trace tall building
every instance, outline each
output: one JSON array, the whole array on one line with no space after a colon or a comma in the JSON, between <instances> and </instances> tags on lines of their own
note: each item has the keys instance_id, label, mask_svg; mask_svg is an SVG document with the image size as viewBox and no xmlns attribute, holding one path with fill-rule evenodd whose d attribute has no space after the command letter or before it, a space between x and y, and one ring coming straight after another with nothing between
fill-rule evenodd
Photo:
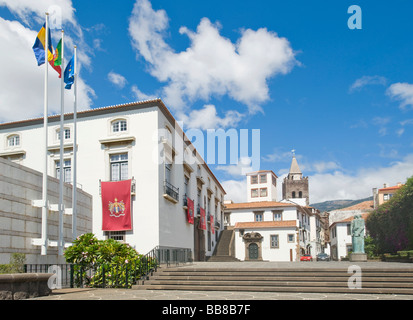
<instances>
[{"instance_id":1,"label":"tall building","mask_svg":"<svg viewBox=\"0 0 413 320\"><path fill-rule=\"evenodd\" d=\"M288 175L284 179L282 187L282 195L283 199L292 201L300 205L309 206L309 186L308 177L304 177L299 167L294 153L293 156L290 168Z\"/></svg>"},{"instance_id":2,"label":"tall building","mask_svg":"<svg viewBox=\"0 0 413 320\"><path fill-rule=\"evenodd\" d=\"M260 170L260 171L248 173L246 174L247 178L247 202L268 201L277 201L277 188L276 190L277 182L277 177L273 171L269 170Z\"/></svg>"},{"instance_id":3,"label":"tall building","mask_svg":"<svg viewBox=\"0 0 413 320\"><path fill-rule=\"evenodd\" d=\"M213 252L220 232L223 228L223 200L225 191L208 166L184 133L162 101L158 99L148 101L131 103L77 112L77 144L74 145L73 135L74 131L73 114L65 114L64 134L60 134L60 115L48 117L48 131L49 141L47 151L48 174L58 179L60 170L64 170L64 181L72 184L74 159L73 152L77 147L77 185L93 196L93 218L92 229L94 234L101 239L111 238L128 243L140 253L145 254L158 246L192 249L195 260L203 260ZM7 159L39 171L43 171L43 118L38 118L0 124L0 157ZM132 180L131 201L131 230L104 230L102 225L103 211L109 204L102 204L100 182ZM195 214L193 223L187 218L188 208L187 198L194 204ZM64 162L60 162L60 138L64 139ZM64 242L72 242L71 238L66 237Z\"/></svg>"}]
</instances>

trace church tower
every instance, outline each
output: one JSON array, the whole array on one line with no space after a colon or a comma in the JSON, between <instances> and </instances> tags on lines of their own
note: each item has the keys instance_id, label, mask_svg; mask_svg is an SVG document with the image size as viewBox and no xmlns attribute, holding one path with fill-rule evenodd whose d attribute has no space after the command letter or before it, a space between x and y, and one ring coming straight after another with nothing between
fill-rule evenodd
<instances>
[{"instance_id":1,"label":"church tower","mask_svg":"<svg viewBox=\"0 0 413 320\"><path fill-rule=\"evenodd\" d=\"M294 150L293 151L293 156L289 172L287 177L285 177L283 182L282 189L282 193L283 199L290 200L299 204L300 205L309 205L309 188L308 177L303 177L302 173L299 168L297 160L296 161Z\"/></svg>"}]
</instances>

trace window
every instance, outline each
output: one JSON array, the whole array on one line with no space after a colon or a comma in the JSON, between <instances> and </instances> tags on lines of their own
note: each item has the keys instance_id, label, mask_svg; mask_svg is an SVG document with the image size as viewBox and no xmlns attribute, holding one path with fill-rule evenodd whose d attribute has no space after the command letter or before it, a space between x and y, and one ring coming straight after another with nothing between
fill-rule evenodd
<instances>
[{"instance_id":1,"label":"window","mask_svg":"<svg viewBox=\"0 0 413 320\"><path fill-rule=\"evenodd\" d=\"M267 175L266 174L262 174L261 176L260 174L260 183L266 183L267 181Z\"/></svg>"},{"instance_id":2,"label":"window","mask_svg":"<svg viewBox=\"0 0 413 320\"><path fill-rule=\"evenodd\" d=\"M116 120L112 122L112 132L123 132L127 131L127 121L125 120Z\"/></svg>"},{"instance_id":3,"label":"window","mask_svg":"<svg viewBox=\"0 0 413 320\"><path fill-rule=\"evenodd\" d=\"M294 190L292 193L292 198L295 198L296 196L296 192Z\"/></svg>"},{"instance_id":4,"label":"window","mask_svg":"<svg viewBox=\"0 0 413 320\"><path fill-rule=\"evenodd\" d=\"M184 193L188 198L189 196L189 191L188 187L189 183L189 179L186 175L184 178Z\"/></svg>"},{"instance_id":5,"label":"window","mask_svg":"<svg viewBox=\"0 0 413 320\"><path fill-rule=\"evenodd\" d=\"M260 197L267 197L267 188L261 188L260 191Z\"/></svg>"},{"instance_id":6,"label":"window","mask_svg":"<svg viewBox=\"0 0 413 320\"><path fill-rule=\"evenodd\" d=\"M263 221L263 213L255 213L255 221L258 222Z\"/></svg>"},{"instance_id":7,"label":"window","mask_svg":"<svg viewBox=\"0 0 413 320\"><path fill-rule=\"evenodd\" d=\"M111 155L110 158L110 177L111 181L117 181L124 180L128 179L128 155L129 154L125 153L123 154L119 154Z\"/></svg>"},{"instance_id":8,"label":"window","mask_svg":"<svg viewBox=\"0 0 413 320\"><path fill-rule=\"evenodd\" d=\"M258 189L251 189L251 197L254 198L258 197Z\"/></svg>"},{"instance_id":9,"label":"window","mask_svg":"<svg viewBox=\"0 0 413 320\"><path fill-rule=\"evenodd\" d=\"M165 163L165 181L168 181L166 182L171 183L171 174L172 164L168 163Z\"/></svg>"},{"instance_id":10,"label":"window","mask_svg":"<svg viewBox=\"0 0 413 320\"><path fill-rule=\"evenodd\" d=\"M173 164L165 162L165 171L164 192L164 197L169 200L175 203L179 201L179 188L175 187L172 183L172 165Z\"/></svg>"},{"instance_id":11,"label":"window","mask_svg":"<svg viewBox=\"0 0 413 320\"><path fill-rule=\"evenodd\" d=\"M386 201L390 200L392 198L393 194L384 194L383 196L383 200Z\"/></svg>"},{"instance_id":12,"label":"window","mask_svg":"<svg viewBox=\"0 0 413 320\"><path fill-rule=\"evenodd\" d=\"M299 198L302 198L302 191L299 191Z\"/></svg>"},{"instance_id":13,"label":"window","mask_svg":"<svg viewBox=\"0 0 413 320\"><path fill-rule=\"evenodd\" d=\"M289 234L288 233L287 238L288 243L293 243L294 241L294 234Z\"/></svg>"},{"instance_id":14,"label":"window","mask_svg":"<svg viewBox=\"0 0 413 320\"><path fill-rule=\"evenodd\" d=\"M125 236L126 232L124 231L106 231L106 235L108 239L112 239L117 241L124 242L125 240Z\"/></svg>"},{"instance_id":15,"label":"window","mask_svg":"<svg viewBox=\"0 0 413 320\"><path fill-rule=\"evenodd\" d=\"M251 176L251 184L257 184L258 182L258 177L256 174L255 176Z\"/></svg>"},{"instance_id":16,"label":"window","mask_svg":"<svg viewBox=\"0 0 413 320\"><path fill-rule=\"evenodd\" d=\"M347 235L351 235L351 224L347 224Z\"/></svg>"},{"instance_id":17,"label":"window","mask_svg":"<svg viewBox=\"0 0 413 320\"><path fill-rule=\"evenodd\" d=\"M273 221L281 221L282 219L282 211L273 211Z\"/></svg>"},{"instance_id":18,"label":"window","mask_svg":"<svg viewBox=\"0 0 413 320\"><path fill-rule=\"evenodd\" d=\"M275 187L276 185L276 177L274 176L272 176L272 183Z\"/></svg>"},{"instance_id":19,"label":"window","mask_svg":"<svg viewBox=\"0 0 413 320\"><path fill-rule=\"evenodd\" d=\"M63 181L67 183L71 183L71 161L70 159L68 160L64 160L63 173ZM59 179L60 179L60 161L56 161L56 178Z\"/></svg>"},{"instance_id":20,"label":"window","mask_svg":"<svg viewBox=\"0 0 413 320\"><path fill-rule=\"evenodd\" d=\"M279 248L279 236L277 235L270 235L270 247L273 248Z\"/></svg>"},{"instance_id":21,"label":"window","mask_svg":"<svg viewBox=\"0 0 413 320\"><path fill-rule=\"evenodd\" d=\"M9 136L7 140L8 143L6 144L10 147L19 146L20 144L20 136L18 135L11 135L13 136Z\"/></svg>"},{"instance_id":22,"label":"window","mask_svg":"<svg viewBox=\"0 0 413 320\"><path fill-rule=\"evenodd\" d=\"M71 133L70 129L64 129L64 140L67 140L71 138ZM59 129L56 133L57 140L60 140L60 131Z\"/></svg>"}]
</instances>

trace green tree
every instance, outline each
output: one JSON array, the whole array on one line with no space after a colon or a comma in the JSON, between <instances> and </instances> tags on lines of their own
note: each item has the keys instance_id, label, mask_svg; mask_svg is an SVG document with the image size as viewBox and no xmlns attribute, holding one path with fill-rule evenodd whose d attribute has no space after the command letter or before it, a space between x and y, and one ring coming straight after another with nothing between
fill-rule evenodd
<instances>
[{"instance_id":1,"label":"green tree","mask_svg":"<svg viewBox=\"0 0 413 320\"><path fill-rule=\"evenodd\" d=\"M366 222L366 226L369 231L370 235L374 238L377 245L377 249L379 253L396 253L397 251L413 249L413 176L406 180L406 182L394 195L389 201L383 204L370 214Z\"/></svg>"},{"instance_id":2,"label":"green tree","mask_svg":"<svg viewBox=\"0 0 413 320\"><path fill-rule=\"evenodd\" d=\"M99 240L91 233L87 233L77 238L70 247L66 249L64 255L67 262L73 264L76 284L78 285L82 284L87 286L98 287L104 285L108 287L130 287L136 278L141 276L144 272L143 263L147 263L146 258L127 244L116 241L112 239L104 240ZM156 260L151 263L156 263Z\"/></svg>"}]
</instances>

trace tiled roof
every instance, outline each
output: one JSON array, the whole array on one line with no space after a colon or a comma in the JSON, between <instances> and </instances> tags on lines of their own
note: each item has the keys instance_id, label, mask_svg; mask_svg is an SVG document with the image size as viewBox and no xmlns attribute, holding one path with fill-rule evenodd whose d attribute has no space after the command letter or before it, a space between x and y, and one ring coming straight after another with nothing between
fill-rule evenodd
<instances>
[{"instance_id":1,"label":"tiled roof","mask_svg":"<svg viewBox=\"0 0 413 320\"><path fill-rule=\"evenodd\" d=\"M369 201L365 201L352 206L340 209L335 210L337 211L341 211L356 210L373 210L373 200L367 200Z\"/></svg>"},{"instance_id":2,"label":"tiled roof","mask_svg":"<svg viewBox=\"0 0 413 320\"><path fill-rule=\"evenodd\" d=\"M262 228L275 228L290 227L294 227L298 226L296 220L289 220L287 221L270 221L250 222L239 222L235 224L235 229Z\"/></svg>"},{"instance_id":3,"label":"tiled roof","mask_svg":"<svg viewBox=\"0 0 413 320\"><path fill-rule=\"evenodd\" d=\"M403 185L395 185L397 186L388 187L379 189L378 191L380 192L381 191L387 191L396 190L401 189L399 188Z\"/></svg>"},{"instance_id":4,"label":"tiled roof","mask_svg":"<svg viewBox=\"0 0 413 320\"><path fill-rule=\"evenodd\" d=\"M236 209L255 209L277 207L287 207L296 206L296 205L289 203L284 203L272 201L263 201L261 202L251 202L237 203L225 204L225 209L231 210Z\"/></svg>"},{"instance_id":5,"label":"tiled roof","mask_svg":"<svg viewBox=\"0 0 413 320\"><path fill-rule=\"evenodd\" d=\"M334 222L330 227L330 228L335 224L339 223L352 222L350 221L354 220L354 216L350 216L352 217L349 217L343 220ZM368 217L370 213L371 212L361 213L362 219L366 221L367 217Z\"/></svg>"}]
</instances>

